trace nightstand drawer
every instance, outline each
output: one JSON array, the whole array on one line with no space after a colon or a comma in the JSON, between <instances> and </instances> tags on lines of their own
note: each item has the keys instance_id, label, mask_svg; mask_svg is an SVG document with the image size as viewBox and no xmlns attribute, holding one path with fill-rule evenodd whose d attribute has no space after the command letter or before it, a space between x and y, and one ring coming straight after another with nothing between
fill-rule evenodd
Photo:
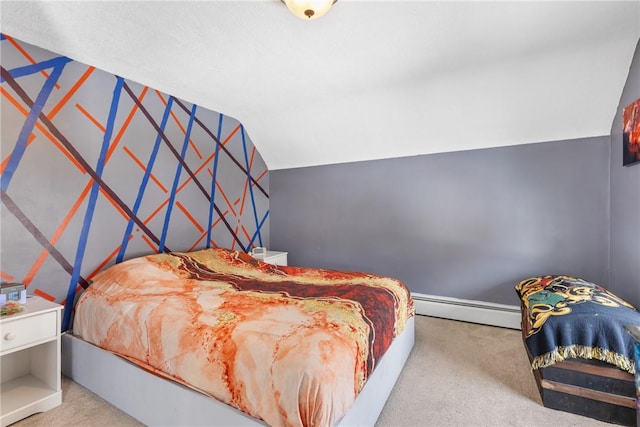
<instances>
[{"instance_id":1,"label":"nightstand drawer","mask_svg":"<svg viewBox=\"0 0 640 427\"><path fill-rule=\"evenodd\" d=\"M1 333L0 350L2 352L48 338L54 339L57 335L57 312L47 312L42 314L26 317L20 317L13 321L9 320L3 322L1 328Z\"/></svg>"}]
</instances>

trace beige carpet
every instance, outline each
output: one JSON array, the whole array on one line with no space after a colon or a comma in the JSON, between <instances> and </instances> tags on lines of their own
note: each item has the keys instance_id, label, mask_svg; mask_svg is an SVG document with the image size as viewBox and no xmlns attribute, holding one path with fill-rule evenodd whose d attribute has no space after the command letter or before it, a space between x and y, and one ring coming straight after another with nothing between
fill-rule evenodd
<instances>
[{"instance_id":1,"label":"beige carpet","mask_svg":"<svg viewBox=\"0 0 640 427\"><path fill-rule=\"evenodd\" d=\"M543 407L532 375L530 371L519 331L427 317L416 316L416 345L377 423L376 427L451 426L582 426L612 426L592 419ZM34 415L15 424L14 427L41 426L137 426L141 424L74 382L63 378L63 405L45 413Z\"/></svg>"}]
</instances>

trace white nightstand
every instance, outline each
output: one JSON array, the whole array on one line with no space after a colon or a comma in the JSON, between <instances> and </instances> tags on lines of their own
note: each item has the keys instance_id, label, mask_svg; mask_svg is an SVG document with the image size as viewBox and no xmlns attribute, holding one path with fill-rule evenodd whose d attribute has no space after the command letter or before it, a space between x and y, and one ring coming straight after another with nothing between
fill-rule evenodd
<instances>
[{"instance_id":1,"label":"white nightstand","mask_svg":"<svg viewBox=\"0 0 640 427\"><path fill-rule=\"evenodd\" d=\"M0 322L0 422L3 427L36 413L46 411L62 404L60 340L62 306L37 297L28 297L23 311L12 315L2 316Z\"/></svg>"},{"instance_id":2,"label":"white nightstand","mask_svg":"<svg viewBox=\"0 0 640 427\"><path fill-rule=\"evenodd\" d=\"M279 266L288 266L287 261L288 262L287 258L288 252L271 251L267 250L265 254L252 254L253 257L267 263L273 264Z\"/></svg>"}]
</instances>

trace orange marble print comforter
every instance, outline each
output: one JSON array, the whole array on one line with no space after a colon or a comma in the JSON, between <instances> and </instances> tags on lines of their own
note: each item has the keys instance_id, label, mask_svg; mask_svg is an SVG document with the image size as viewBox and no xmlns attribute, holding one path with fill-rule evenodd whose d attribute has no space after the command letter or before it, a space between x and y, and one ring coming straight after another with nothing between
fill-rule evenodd
<instances>
[{"instance_id":1,"label":"orange marble print comforter","mask_svg":"<svg viewBox=\"0 0 640 427\"><path fill-rule=\"evenodd\" d=\"M113 266L98 274L91 285L80 297L75 310L73 333L89 342L116 353L147 369L205 393L273 426L331 426L347 412L372 371L395 337L402 332L409 317L413 315L413 303L405 286L395 279L370 274L290 267L279 267L258 261L244 253L221 249L207 249L189 253L157 254L129 260Z\"/></svg>"}]
</instances>

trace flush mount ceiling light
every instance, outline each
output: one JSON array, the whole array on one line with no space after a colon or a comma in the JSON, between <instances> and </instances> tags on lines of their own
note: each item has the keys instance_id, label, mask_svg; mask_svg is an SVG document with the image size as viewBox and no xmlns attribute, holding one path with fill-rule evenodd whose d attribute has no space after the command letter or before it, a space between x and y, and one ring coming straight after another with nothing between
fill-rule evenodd
<instances>
[{"instance_id":1,"label":"flush mount ceiling light","mask_svg":"<svg viewBox=\"0 0 640 427\"><path fill-rule=\"evenodd\" d=\"M337 2L337 0L281 0L293 14L302 19L309 20L317 19L327 13L331 6Z\"/></svg>"}]
</instances>

